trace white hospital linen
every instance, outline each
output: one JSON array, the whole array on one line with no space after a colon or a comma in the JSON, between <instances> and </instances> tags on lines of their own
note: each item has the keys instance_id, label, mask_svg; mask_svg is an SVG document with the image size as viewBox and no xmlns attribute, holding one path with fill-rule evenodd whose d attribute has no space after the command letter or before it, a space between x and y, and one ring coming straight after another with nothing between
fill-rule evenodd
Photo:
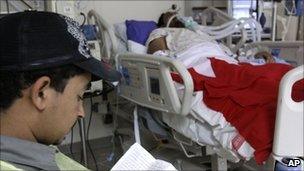
<instances>
[{"instance_id":1,"label":"white hospital linen","mask_svg":"<svg viewBox=\"0 0 304 171\"><path fill-rule=\"evenodd\" d=\"M146 43L147 48L148 46L152 40L157 39L155 38L165 37L167 45L167 46L171 52L177 53L181 52L197 44L204 42L210 42L211 40L210 36L206 35L199 35L196 33L190 30L183 28L160 28L153 30L150 34L148 39Z\"/></svg>"},{"instance_id":2,"label":"white hospital linen","mask_svg":"<svg viewBox=\"0 0 304 171\"><path fill-rule=\"evenodd\" d=\"M223 60L229 63L232 63L237 64L237 60L234 59L229 56L221 49L220 45L215 43L209 42L204 42L199 44L198 44L176 54L176 60L177 60L183 63L186 67L187 68L189 68L193 67L196 71L197 72L203 75L211 77L215 77L209 58L213 57L218 59Z\"/></svg>"},{"instance_id":3,"label":"white hospital linen","mask_svg":"<svg viewBox=\"0 0 304 171\"><path fill-rule=\"evenodd\" d=\"M191 104L191 108L193 112L191 114L192 117L183 117L184 120L198 120L196 121L184 121L181 125L182 121L174 122L182 118L175 119L175 115L165 116L164 121L170 122L171 127L179 129L176 131L182 131L179 133L187 133L186 136L191 137L191 139L199 143L211 145L210 141L215 139L220 145L213 148L216 150L220 150L220 146L227 150L232 157L231 158L234 162L238 162L239 156L247 161L253 157L254 149L244 140L236 150L233 146L233 142L235 137L240 136L237 130L228 122L226 120L222 113L213 110L207 107L203 101L203 91L196 92ZM175 83L179 96L182 97L183 95L183 91L184 85L177 83ZM195 125L190 127L190 123L189 125L185 124L190 122ZM193 128L194 128L198 131L196 133ZM213 142L214 146L218 143ZM207 125L202 122L209 123ZM176 117L182 117L181 115ZM199 120L200 122L196 122Z\"/></svg>"},{"instance_id":4,"label":"white hospital linen","mask_svg":"<svg viewBox=\"0 0 304 171\"><path fill-rule=\"evenodd\" d=\"M169 52L164 55L182 62L188 69L192 67L199 73L211 77L215 77L214 73L211 67L210 62L208 58L215 57L215 58L227 61L229 63L233 63L237 64L237 60L231 57L232 55L231 51L223 45L213 40L211 40L210 36L206 35L200 35L190 30L183 28L160 28L151 32L151 33L145 45L148 46L150 42L157 38L164 37L166 38L166 42ZM163 53L157 52L156 51L155 56Z\"/></svg>"}]
</instances>

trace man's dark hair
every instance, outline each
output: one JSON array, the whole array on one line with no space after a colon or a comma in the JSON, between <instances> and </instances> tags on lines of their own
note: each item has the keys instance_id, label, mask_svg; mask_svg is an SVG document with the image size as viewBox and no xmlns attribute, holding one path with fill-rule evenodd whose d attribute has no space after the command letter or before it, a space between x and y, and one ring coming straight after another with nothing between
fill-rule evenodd
<instances>
[{"instance_id":1,"label":"man's dark hair","mask_svg":"<svg viewBox=\"0 0 304 171\"><path fill-rule=\"evenodd\" d=\"M58 92L63 92L66 86L69 79L77 75L85 73L84 70L73 65L66 65L68 66L63 66L49 69L45 69L29 71L21 72L12 72L0 71L0 111L4 111L8 109L13 103L17 99L22 97L22 90L23 90L29 87L39 78L43 76L48 76L51 80L50 86Z\"/></svg>"}]
</instances>

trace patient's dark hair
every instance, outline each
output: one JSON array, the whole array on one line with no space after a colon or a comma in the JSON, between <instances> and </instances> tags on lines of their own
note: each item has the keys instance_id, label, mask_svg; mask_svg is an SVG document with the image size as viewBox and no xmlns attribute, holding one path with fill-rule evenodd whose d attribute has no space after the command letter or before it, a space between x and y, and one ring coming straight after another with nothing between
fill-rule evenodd
<instances>
[{"instance_id":1,"label":"patient's dark hair","mask_svg":"<svg viewBox=\"0 0 304 171\"><path fill-rule=\"evenodd\" d=\"M164 20L164 13L162 13L158 20L157 26L160 27L165 27L166 26Z\"/></svg>"},{"instance_id":2,"label":"patient's dark hair","mask_svg":"<svg viewBox=\"0 0 304 171\"><path fill-rule=\"evenodd\" d=\"M7 110L17 99L22 97L22 90L23 90L31 86L38 79L43 76L48 76L51 80L50 86L58 92L63 92L66 86L69 79L77 75L85 73L84 70L73 65L66 65L68 66L63 66L55 68L49 69L37 70L22 72L12 72L0 71L0 112Z\"/></svg>"},{"instance_id":3,"label":"patient's dark hair","mask_svg":"<svg viewBox=\"0 0 304 171\"><path fill-rule=\"evenodd\" d=\"M166 27L168 21L172 16L176 14L175 12L165 12L167 13L162 13L158 20L157 26L160 27ZM184 26L185 25L176 18L174 18L171 22L169 26L170 27L183 28Z\"/></svg>"}]
</instances>

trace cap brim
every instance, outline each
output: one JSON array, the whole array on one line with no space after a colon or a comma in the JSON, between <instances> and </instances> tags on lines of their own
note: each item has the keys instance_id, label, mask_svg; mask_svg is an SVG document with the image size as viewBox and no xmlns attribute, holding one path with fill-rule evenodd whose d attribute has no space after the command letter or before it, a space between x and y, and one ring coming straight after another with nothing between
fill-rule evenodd
<instances>
[{"instance_id":1,"label":"cap brim","mask_svg":"<svg viewBox=\"0 0 304 171\"><path fill-rule=\"evenodd\" d=\"M121 74L110 66L110 64L98 60L93 57L92 57L87 60L81 62L73 63L77 66L92 74L92 81L96 81L101 79L112 82L119 81L121 78Z\"/></svg>"}]
</instances>

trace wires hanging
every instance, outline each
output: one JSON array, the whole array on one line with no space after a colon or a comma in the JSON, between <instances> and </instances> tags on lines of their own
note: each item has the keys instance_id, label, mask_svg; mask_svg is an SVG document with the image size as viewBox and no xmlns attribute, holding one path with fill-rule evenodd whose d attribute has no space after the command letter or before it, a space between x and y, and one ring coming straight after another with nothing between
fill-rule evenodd
<instances>
[{"instance_id":1,"label":"wires hanging","mask_svg":"<svg viewBox=\"0 0 304 171\"><path fill-rule=\"evenodd\" d=\"M7 14L9 14L10 13L9 4L8 0L6 0L6 1Z\"/></svg>"},{"instance_id":2,"label":"wires hanging","mask_svg":"<svg viewBox=\"0 0 304 171\"><path fill-rule=\"evenodd\" d=\"M25 5L31 10L32 10L32 6L31 6L26 2L23 0L20 1Z\"/></svg>"},{"instance_id":3,"label":"wires hanging","mask_svg":"<svg viewBox=\"0 0 304 171\"><path fill-rule=\"evenodd\" d=\"M82 12L80 12L80 15L83 16L83 22L81 23L81 27L85 25L86 21L86 15Z\"/></svg>"},{"instance_id":4,"label":"wires hanging","mask_svg":"<svg viewBox=\"0 0 304 171\"><path fill-rule=\"evenodd\" d=\"M289 27L290 27L291 20L293 15L296 15L296 5L294 0L284 0L286 1L282 1L282 4L285 10L286 10L286 14L288 15L287 21L284 25L284 30L282 32L282 41L285 41ZM290 11L286 4L289 3L287 2L292 3Z\"/></svg>"},{"instance_id":5,"label":"wires hanging","mask_svg":"<svg viewBox=\"0 0 304 171\"><path fill-rule=\"evenodd\" d=\"M74 158L75 160L73 149L73 136L74 132L73 134L74 130L73 132L74 126L76 125L76 121L72 127L71 132L70 146L70 152L73 160Z\"/></svg>"},{"instance_id":6,"label":"wires hanging","mask_svg":"<svg viewBox=\"0 0 304 171\"><path fill-rule=\"evenodd\" d=\"M91 105L90 110L89 122L88 124L86 136L85 141L87 142L89 150L92 156L95 166L96 171L98 171L98 167L96 159L93 151L90 144L89 139L89 134L92 118L93 112L92 108L93 104L92 95L90 98L90 107Z\"/></svg>"}]
</instances>

